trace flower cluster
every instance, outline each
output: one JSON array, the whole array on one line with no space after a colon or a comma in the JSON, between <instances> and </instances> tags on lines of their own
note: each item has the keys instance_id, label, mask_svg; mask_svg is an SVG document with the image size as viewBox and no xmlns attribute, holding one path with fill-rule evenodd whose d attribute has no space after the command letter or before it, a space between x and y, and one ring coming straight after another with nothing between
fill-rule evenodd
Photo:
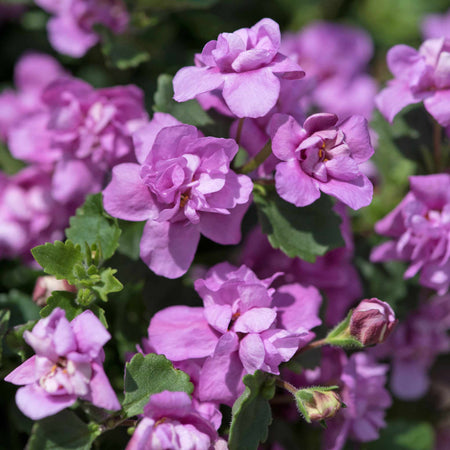
<instances>
[{"instance_id":1,"label":"flower cluster","mask_svg":"<svg viewBox=\"0 0 450 450\"><path fill-rule=\"evenodd\" d=\"M253 184L246 175L238 175L230 169L230 164L238 149L236 141L203 136L195 127L181 124L169 115L155 114L155 118L135 134L136 153L139 163L120 164L114 167L112 180L103 193L105 210L113 216L132 221L147 221L140 245L141 257L155 273L171 278L179 277L187 271L193 260L201 234L220 244L236 244L241 240L240 223L248 207Z\"/></svg>"},{"instance_id":2,"label":"flower cluster","mask_svg":"<svg viewBox=\"0 0 450 450\"><path fill-rule=\"evenodd\" d=\"M94 30L94 26L101 25L110 29L115 33L121 33L127 28L129 19L123 0L63 0L59 1L49 0L34 0L38 5L54 16L48 21L47 28L50 42L57 51L74 57L81 57L92 47L99 41L98 33Z\"/></svg>"},{"instance_id":3,"label":"flower cluster","mask_svg":"<svg viewBox=\"0 0 450 450\"><path fill-rule=\"evenodd\" d=\"M310 330L321 323L318 314L321 298L315 287L304 287L299 284L284 285L276 290L269 287L277 275L261 280L246 266L234 267L227 263L222 263L209 270L204 279L195 280L195 289L203 300L204 307L173 306L154 314L148 330L149 336L147 345L176 363L192 360L201 365L196 393L200 401L212 401L231 405L244 390L242 375L260 370L278 375L280 364L291 359L294 354L315 336Z\"/></svg>"},{"instance_id":4,"label":"flower cluster","mask_svg":"<svg viewBox=\"0 0 450 450\"><path fill-rule=\"evenodd\" d=\"M408 261L410 265L405 273L405 278L411 278L420 272L420 283L425 286L436 290L442 295L448 291L450 284L450 193L448 188L450 184L450 174L436 174L432 175L410 177L411 190L396 208L374 226L377 232L395 239L384 243L374 249L371 256L371 261L385 261L394 259Z\"/></svg>"},{"instance_id":5,"label":"flower cluster","mask_svg":"<svg viewBox=\"0 0 450 450\"><path fill-rule=\"evenodd\" d=\"M25 331L24 338L37 354L27 360L6 377L5 381L24 386L17 391L16 402L20 410L34 421L53 414L71 405L79 398L89 401L98 407L113 410L120 410L120 405L114 392L111 387L103 369L104 352L102 348L111 336L95 315L88 309L70 322L66 318L64 310L56 307L48 317L39 321L31 331Z\"/></svg>"}]
</instances>

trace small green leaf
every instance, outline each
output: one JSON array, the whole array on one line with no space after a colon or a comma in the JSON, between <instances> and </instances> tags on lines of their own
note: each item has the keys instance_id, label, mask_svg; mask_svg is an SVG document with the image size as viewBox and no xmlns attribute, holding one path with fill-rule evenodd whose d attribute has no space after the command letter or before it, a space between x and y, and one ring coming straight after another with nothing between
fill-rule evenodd
<instances>
[{"instance_id":1,"label":"small green leaf","mask_svg":"<svg viewBox=\"0 0 450 450\"><path fill-rule=\"evenodd\" d=\"M143 413L143 408L149 400L150 395L161 392L165 390L172 391L182 391L190 394L193 390L193 386L190 382L187 374L179 370L174 369L170 361L166 359L164 355L149 354L145 356L139 353L134 356L130 362L126 364L125 381L125 396L123 405L123 409L127 417Z\"/></svg>"},{"instance_id":2,"label":"small green leaf","mask_svg":"<svg viewBox=\"0 0 450 450\"><path fill-rule=\"evenodd\" d=\"M86 450L90 449L93 442L101 433L99 426L95 424L87 424L80 419L76 414L68 410L64 410L59 413L36 422L32 429L32 433L27 445L27 450L54 450L59 449L82 450Z\"/></svg>"},{"instance_id":3,"label":"small green leaf","mask_svg":"<svg viewBox=\"0 0 450 450\"><path fill-rule=\"evenodd\" d=\"M285 201L279 197L274 188L268 187L263 190L254 189L254 200L258 210L258 216L264 233L268 235L268 239L273 247L280 249L291 258L298 256L308 262L314 262L316 258L335 248L345 245L340 231L341 218L332 210L332 203L329 197L324 195L311 205L301 208Z\"/></svg>"},{"instance_id":4,"label":"small green leaf","mask_svg":"<svg viewBox=\"0 0 450 450\"><path fill-rule=\"evenodd\" d=\"M45 272L59 279L66 279L70 284L74 284L76 277L74 274L74 266L83 262L83 257L80 245L75 245L69 239L65 243L56 240L54 243L47 243L43 245L35 247L31 251L35 259L43 268Z\"/></svg>"},{"instance_id":5,"label":"small green leaf","mask_svg":"<svg viewBox=\"0 0 450 450\"><path fill-rule=\"evenodd\" d=\"M162 112L170 114L183 123L189 124L199 127L212 124L213 122L209 115L203 110L197 100L190 100L182 103L176 102L173 98L174 93L172 83L173 77L167 74L163 74L158 77L157 84L157 90L154 95L154 104L153 108L155 112Z\"/></svg>"},{"instance_id":6,"label":"small green leaf","mask_svg":"<svg viewBox=\"0 0 450 450\"><path fill-rule=\"evenodd\" d=\"M66 318L70 321L72 320L83 311L83 308L76 303L76 294L71 292L63 291L54 291L51 296L47 299L47 303L45 307L40 311L41 317L45 317L49 316L54 309L58 307L62 309L66 312Z\"/></svg>"},{"instance_id":7,"label":"small green leaf","mask_svg":"<svg viewBox=\"0 0 450 450\"><path fill-rule=\"evenodd\" d=\"M2 363L3 339L7 331L10 317L10 311L8 310L1 310L0 313L0 367Z\"/></svg>"},{"instance_id":8,"label":"small green leaf","mask_svg":"<svg viewBox=\"0 0 450 450\"><path fill-rule=\"evenodd\" d=\"M23 339L23 335L25 331L29 331L33 328L37 321L33 320L25 324L16 326L9 330L8 331L5 338L6 343L9 348L20 356L23 362L25 360L30 352L30 348Z\"/></svg>"},{"instance_id":9,"label":"small green leaf","mask_svg":"<svg viewBox=\"0 0 450 450\"><path fill-rule=\"evenodd\" d=\"M274 395L275 391L275 379L260 371L256 371L254 375L248 375L244 376L243 381L246 386L244 393L237 399L232 408L232 419L229 438L229 450L248 450L257 449L260 443L265 441L268 436L268 428L272 421L272 416L269 401Z\"/></svg>"},{"instance_id":10,"label":"small green leaf","mask_svg":"<svg viewBox=\"0 0 450 450\"><path fill-rule=\"evenodd\" d=\"M326 338L326 344L347 348L362 348L365 346L359 341L350 335L350 323L353 312L352 309L348 314L346 318L342 321L333 329L329 332Z\"/></svg>"},{"instance_id":11,"label":"small green leaf","mask_svg":"<svg viewBox=\"0 0 450 450\"><path fill-rule=\"evenodd\" d=\"M70 228L66 229L66 236L73 242L82 246L86 243L91 246L96 243L100 245L103 258L108 259L113 255L119 244L119 239L121 232L116 220L107 215L103 208L101 194L97 194L88 196L83 206L77 209L75 216L71 217L70 222Z\"/></svg>"},{"instance_id":12,"label":"small green leaf","mask_svg":"<svg viewBox=\"0 0 450 450\"><path fill-rule=\"evenodd\" d=\"M380 431L380 438L376 441L372 442L367 445L367 450L430 450L434 449L434 433L432 425L426 422L409 422L402 420L396 420L388 423L388 426Z\"/></svg>"},{"instance_id":13,"label":"small green leaf","mask_svg":"<svg viewBox=\"0 0 450 450\"><path fill-rule=\"evenodd\" d=\"M118 270L110 268L105 268L100 270L100 279L97 283L93 285L91 289L97 293L101 300L106 302L108 300L107 295L114 292L118 292L122 290L123 286L118 279L113 276Z\"/></svg>"}]
</instances>

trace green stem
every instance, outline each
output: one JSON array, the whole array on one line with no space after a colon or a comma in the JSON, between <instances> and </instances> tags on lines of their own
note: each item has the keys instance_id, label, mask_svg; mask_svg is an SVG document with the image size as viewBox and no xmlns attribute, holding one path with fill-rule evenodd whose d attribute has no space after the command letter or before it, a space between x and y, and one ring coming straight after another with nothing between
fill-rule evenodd
<instances>
[{"instance_id":1,"label":"green stem","mask_svg":"<svg viewBox=\"0 0 450 450\"><path fill-rule=\"evenodd\" d=\"M327 344L327 342L326 338L324 338L310 343L304 347L303 347L297 351L295 355L297 355L316 348L319 348Z\"/></svg>"},{"instance_id":2,"label":"green stem","mask_svg":"<svg viewBox=\"0 0 450 450\"><path fill-rule=\"evenodd\" d=\"M261 151L257 154L239 169L238 168L237 172L243 174L247 174L253 171L257 168L270 156L272 152L271 145L271 141L268 141Z\"/></svg>"},{"instance_id":3,"label":"green stem","mask_svg":"<svg viewBox=\"0 0 450 450\"><path fill-rule=\"evenodd\" d=\"M288 382L278 377L275 377L276 383L276 385L286 390L291 394L295 396L295 395L298 390L297 388Z\"/></svg>"}]
</instances>

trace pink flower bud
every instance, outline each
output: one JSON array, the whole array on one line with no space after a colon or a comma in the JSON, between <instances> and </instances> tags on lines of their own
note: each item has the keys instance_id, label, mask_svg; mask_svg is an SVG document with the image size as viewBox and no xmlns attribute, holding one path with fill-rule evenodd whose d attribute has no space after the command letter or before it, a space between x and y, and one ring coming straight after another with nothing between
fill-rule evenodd
<instances>
[{"instance_id":1,"label":"pink flower bud","mask_svg":"<svg viewBox=\"0 0 450 450\"><path fill-rule=\"evenodd\" d=\"M372 345L384 342L395 326L397 322L395 314L390 305L375 298L363 300L354 310L350 321L350 334L358 340L364 345Z\"/></svg>"},{"instance_id":2,"label":"pink flower bud","mask_svg":"<svg viewBox=\"0 0 450 450\"><path fill-rule=\"evenodd\" d=\"M53 291L61 291L76 292L76 288L68 283L66 280L59 280L52 276L42 276L37 279L35 287L33 291L32 298L34 302L40 306L44 306L47 300L51 295Z\"/></svg>"}]
</instances>

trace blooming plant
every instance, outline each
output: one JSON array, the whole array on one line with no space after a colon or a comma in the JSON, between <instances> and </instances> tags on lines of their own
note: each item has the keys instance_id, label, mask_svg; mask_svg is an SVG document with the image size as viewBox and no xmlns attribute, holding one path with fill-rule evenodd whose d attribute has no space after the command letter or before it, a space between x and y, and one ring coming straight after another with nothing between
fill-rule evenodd
<instances>
[{"instance_id":1,"label":"blooming plant","mask_svg":"<svg viewBox=\"0 0 450 450\"><path fill-rule=\"evenodd\" d=\"M423 22L424 41L418 51L408 45L420 39L418 27L409 37L400 26L386 26L385 0L366 1L355 10L348 1L328 13L337 21L318 20L293 31L309 15L306 3L277 0L257 5L215 1L36 0L35 4L0 6L3 63L0 81L14 71L14 87L0 91L0 357L2 417L0 433L5 448L231 450L317 448L328 450L394 448L414 450L449 449L447 401L450 312L450 138L448 14L427 16ZM22 48L18 28L36 47L11 61L11 49ZM59 53L57 59L46 54L48 44Z\"/></svg>"}]
</instances>

